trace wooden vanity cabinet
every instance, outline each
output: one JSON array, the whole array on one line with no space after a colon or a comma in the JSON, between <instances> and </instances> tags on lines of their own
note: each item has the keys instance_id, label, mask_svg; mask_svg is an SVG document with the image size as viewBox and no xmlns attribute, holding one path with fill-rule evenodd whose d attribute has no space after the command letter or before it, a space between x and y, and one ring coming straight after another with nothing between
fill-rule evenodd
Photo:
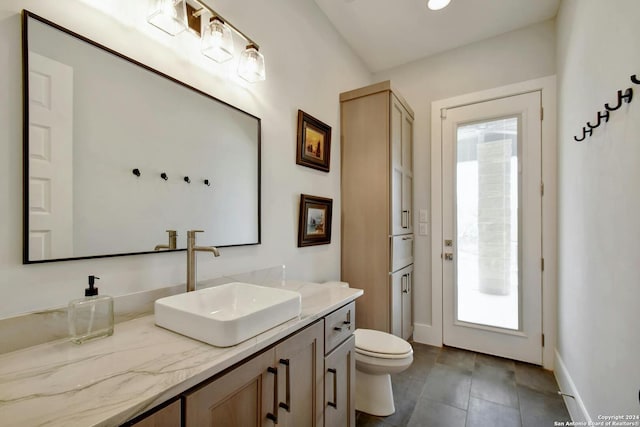
<instances>
[{"instance_id":1,"label":"wooden vanity cabinet","mask_svg":"<svg viewBox=\"0 0 640 427\"><path fill-rule=\"evenodd\" d=\"M324 336L323 322L320 321L306 328L220 377L185 395L185 427L216 426L271 426L275 425L282 426L323 426L323 370Z\"/></svg>"}]
</instances>

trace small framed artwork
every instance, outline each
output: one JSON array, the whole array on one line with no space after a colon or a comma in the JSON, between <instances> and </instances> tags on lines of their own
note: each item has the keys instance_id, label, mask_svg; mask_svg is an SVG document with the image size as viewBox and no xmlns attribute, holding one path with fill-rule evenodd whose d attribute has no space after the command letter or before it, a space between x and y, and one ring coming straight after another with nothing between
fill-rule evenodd
<instances>
[{"instance_id":1,"label":"small framed artwork","mask_svg":"<svg viewBox=\"0 0 640 427\"><path fill-rule=\"evenodd\" d=\"M305 166L327 172L330 170L330 157L331 127L325 124L301 110L298 110L297 156L296 157L296 163Z\"/></svg>"},{"instance_id":2,"label":"small framed artwork","mask_svg":"<svg viewBox=\"0 0 640 427\"><path fill-rule=\"evenodd\" d=\"M298 243L298 247L327 244L331 243L332 199L301 194L300 203Z\"/></svg>"}]
</instances>

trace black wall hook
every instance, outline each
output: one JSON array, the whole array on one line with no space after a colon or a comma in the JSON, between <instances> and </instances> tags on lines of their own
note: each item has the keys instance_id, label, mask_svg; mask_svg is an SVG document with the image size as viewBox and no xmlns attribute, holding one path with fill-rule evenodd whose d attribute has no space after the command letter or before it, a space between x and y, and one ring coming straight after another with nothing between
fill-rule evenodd
<instances>
[{"instance_id":1,"label":"black wall hook","mask_svg":"<svg viewBox=\"0 0 640 427\"><path fill-rule=\"evenodd\" d=\"M583 134L581 139L579 139L575 136L574 135L574 140L578 142L579 142L583 141L586 137L587 135L590 136L591 136L593 132L592 128L586 129L588 128L583 127L582 130L583 130Z\"/></svg>"},{"instance_id":2,"label":"black wall hook","mask_svg":"<svg viewBox=\"0 0 640 427\"><path fill-rule=\"evenodd\" d=\"M607 102L605 105L606 110L610 111L614 111L618 109L622 106L623 99L625 103L630 103L632 100L633 96L633 92L632 88L627 88L627 89L624 94L623 94L621 90L617 90L617 104L615 107L611 107Z\"/></svg>"},{"instance_id":3,"label":"black wall hook","mask_svg":"<svg viewBox=\"0 0 640 427\"><path fill-rule=\"evenodd\" d=\"M191 183L191 181L189 177L187 176L185 176L184 179L185 182L190 183Z\"/></svg>"},{"instance_id":4,"label":"black wall hook","mask_svg":"<svg viewBox=\"0 0 640 427\"><path fill-rule=\"evenodd\" d=\"M587 126L591 129L593 129L599 127L601 123L601 119L605 119L604 120L605 123L609 121L610 116L610 112L606 110L605 110L601 112L598 112L597 124L593 125L589 122L587 122Z\"/></svg>"},{"instance_id":5,"label":"black wall hook","mask_svg":"<svg viewBox=\"0 0 640 427\"><path fill-rule=\"evenodd\" d=\"M207 179L205 179L204 182L205 185L210 186L210 181Z\"/></svg>"},{"instance_id":6,"label":"black wall hook","mask_svg":"<svg viewBox=\"0 0 640 427\"><path fill-rule=\"evenodd\" d=\"M140 177L141 175L140 169L136 168L132 170L132 172L135 176Z\"/></svg>"},{"instance_id":7,"label":"black wall hook","mask_svg":"<svg viewBox=\"0 0 640 427\"><path fill-rule=\"evenodd\" d=\"M634 73L634 75L630 76L631 81L636 84L640 84L640 79L639 81L637 77Z\"/></svg>"},{"instance_id":8,"label":"black wall hook","mask_svg":"<svg viewBox=\"0 0 640 427\"><path fill-rule=\"evenodd\" d=\"M162 176L160 177L166 181L168 180L168 177L166 173L164 172L162 172L160 176Z\"/></svg>"}]
</instances>

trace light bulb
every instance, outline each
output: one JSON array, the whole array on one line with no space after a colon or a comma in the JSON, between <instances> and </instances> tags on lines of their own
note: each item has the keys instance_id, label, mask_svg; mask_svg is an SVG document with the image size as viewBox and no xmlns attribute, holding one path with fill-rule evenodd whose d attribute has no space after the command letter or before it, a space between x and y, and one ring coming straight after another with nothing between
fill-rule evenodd
<instances>
[{"instance_id":1,"label":"light bulb","mask_svg":"<svg viewBox=\"0 0 640 427\"><path fill-rule=\"evenodd\" d=\"M451 0L428 0L427 7L432 10L439 10L444 8L449 4Z\"/></svg>"}]
</instances>

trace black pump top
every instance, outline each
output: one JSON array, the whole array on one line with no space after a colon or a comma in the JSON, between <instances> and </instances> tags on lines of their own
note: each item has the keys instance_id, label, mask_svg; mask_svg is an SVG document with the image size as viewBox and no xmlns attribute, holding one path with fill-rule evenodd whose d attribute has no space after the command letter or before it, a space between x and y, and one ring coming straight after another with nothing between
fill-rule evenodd
<instances>
[{"instance_id":1,"label":"black pump top","mask_svg":"<svg viewBox=\"0 0 640 427\"><path fill-rule=\"evenodd\" d=\"M91 276L88 276L88 280L89 288L85 288L85 296L94 296L98 295L98 288L94 287L95 279L100 279L100 278L93 275L89 275Z\"/></svg>"}]
</instances>

